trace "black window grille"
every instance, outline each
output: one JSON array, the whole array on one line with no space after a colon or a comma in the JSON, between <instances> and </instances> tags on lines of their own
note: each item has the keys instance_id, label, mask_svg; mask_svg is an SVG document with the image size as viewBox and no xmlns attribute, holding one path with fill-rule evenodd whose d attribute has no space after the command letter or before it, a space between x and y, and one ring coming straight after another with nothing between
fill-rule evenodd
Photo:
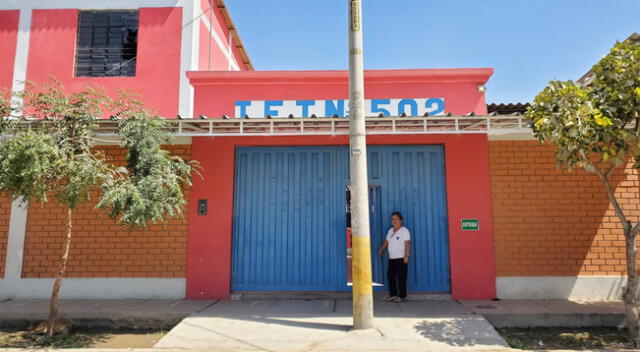
<instances>
[{"instance_id":1,"label":"black window grille","mask_svg":"<svg viewBox=\"0 0 640 352\"><path fill-rule=\"evenodd\" d=\"M79 20L76 55L76 67L75 72L77 77L87 76L94 77L135 76L136 68L138 25L138 11L80 11Z\"/></svg>"}]
</instances>

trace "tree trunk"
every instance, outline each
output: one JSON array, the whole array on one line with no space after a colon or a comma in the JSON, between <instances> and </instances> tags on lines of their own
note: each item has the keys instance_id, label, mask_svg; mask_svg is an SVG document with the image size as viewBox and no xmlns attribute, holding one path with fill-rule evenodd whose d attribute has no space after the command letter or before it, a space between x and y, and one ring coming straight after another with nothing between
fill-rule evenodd
<instances>
[{"instance_id":1,"label":"tree trunk","mask_svg":"<svg viewBox=\"0 0 640 352\"><path fill-rule=\"evenodd\" d=\"M68 207L67 228L66 237L64 245L64 251L61 258L59 270L56 274L50 302L50 311L47 326L47 333L49 337L53 336L55 324L58 317L57 302L59 293L66 269L71 241L72 229L72 209Z\"/></svg>"},{"instance_id":2,"label":"tree trunk","mask_svg":"<svg viewBox=\"0 0 640 352\"><path fill-rule=\"evenodd\" d=\"M636 235L629 229L625 229L627 272L628 279L626 287L623 294L625 308L627 327L633 340L637 348L640 347L640 322L637 304L638 290L638 280L636 258L637 258L636 241Z\"/></svg>"},{"instance_id":3,"label":"tree trunk","mask_svg":"<svg viewBox=\"0 0 640 352\"><path fill-rule=\"evenodd\" d=\"M625 239L627 275L627 284L623 292L623 296L626 318L626 324L630 334L635 344L636 348L640 348L640 317L637 306L638 294L637 256L636 241L637 230L626 217L609 183L608 177L608 173L600 176L604 183L607 194L617 216L623 226Z\"/></svg>"}]
</instances>

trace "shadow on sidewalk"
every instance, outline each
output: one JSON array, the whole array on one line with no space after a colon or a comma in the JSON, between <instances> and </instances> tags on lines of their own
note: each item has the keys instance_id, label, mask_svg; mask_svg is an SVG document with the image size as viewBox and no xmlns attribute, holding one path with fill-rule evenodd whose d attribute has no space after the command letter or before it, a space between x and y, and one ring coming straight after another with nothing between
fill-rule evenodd
<instances>
[{"instance_id":1,"label":"shadow on sidewalk","mask_svg":"<svg viewBox=\"0 0 640 352\"><path fill-rule=\"evenodd\" d=\"M474 346L486 343L488 340L495 339L496 331L487 323L485 327L480 323L478 318L464 317L459 317L454 319L442 321L424 321L414 326L420 335L426 339L445 343L451 346L461 347L468 346Z\"/></svg>"},{"instance_id":2,"label":"shadow on sidewalk","mask_svg":"<svg viewBox=\"0 0 640 352\"><path fill-rule=\"evenodd\" d=\"M292 327L296 327L318 329L326 330L343 331L348 331L353 327L350 325L334 324L318 322L298 321L279 319L265 317L261 318L250 319L244 318L247 320L269 324L275 324Z\"/></svg>"}]
</instances>

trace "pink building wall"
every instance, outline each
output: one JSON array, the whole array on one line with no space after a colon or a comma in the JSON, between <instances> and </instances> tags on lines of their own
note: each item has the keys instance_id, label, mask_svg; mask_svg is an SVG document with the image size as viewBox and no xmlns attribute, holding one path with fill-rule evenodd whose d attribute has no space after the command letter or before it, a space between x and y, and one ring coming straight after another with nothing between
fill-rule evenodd
<instances>
[{"instance_id":1,"label":"pink building wall","mask_svg":"<svg viewBox=\"0 0 640 352\"><path fill-rule=\"evenodd\" d=\"M139 15L138 52L135 77L75 77L74 73L76 40L78 28L78 10L33 10L27 71L27 79L34 82L43 82L51 75L57 77L68 90L79 90L88 85L99 85L111 90L122 89L139 94L139 98L160 115L171 117L178 113L180 61L182 8L142 8Z\"/></svg>"},{"instance_id":2,"label":"pink building wall","mask_svg":"<svg viewBox=\"0 0 640 352\"><path fill-rule=\"evenodd\" d=\"M19 10L8 10L4 11L0 11L0 94L10 94L13 81L13 74L16 51L16 43L18 30Z\"/></svg>"}]
</instances>

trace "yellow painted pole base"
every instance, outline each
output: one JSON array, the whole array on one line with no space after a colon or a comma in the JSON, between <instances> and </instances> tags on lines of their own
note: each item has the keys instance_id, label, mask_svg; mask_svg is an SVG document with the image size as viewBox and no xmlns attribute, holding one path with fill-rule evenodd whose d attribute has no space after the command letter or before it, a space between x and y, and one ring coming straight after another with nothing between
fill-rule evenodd
<instances>
[{"instance_id":1,"label":"yellow painted pole base","mask_svg":"<svg viewBox=\"0 0 640 352\"><path fill-rule=\"evenodd\" d=\"M352 238L352 258L353 302L353 307L354 329L369 329L373 328L373 300L372 285L370 237L353 235Z\"/></svg>"}]
</instances>

